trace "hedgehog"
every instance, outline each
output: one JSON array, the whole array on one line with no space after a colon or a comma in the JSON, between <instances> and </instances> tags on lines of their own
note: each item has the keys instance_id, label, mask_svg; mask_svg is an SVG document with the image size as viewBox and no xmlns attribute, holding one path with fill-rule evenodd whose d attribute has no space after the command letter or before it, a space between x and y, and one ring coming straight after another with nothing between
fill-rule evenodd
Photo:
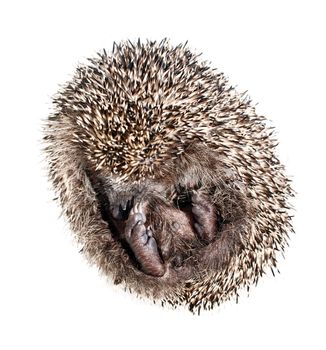
<instances>
[{"instance_id":1,"label":"hedgehog","mask_svg":"<svg viewBox=\"0 0 326 350\"><path fill-rule=\"evenodd\" d=\"M238 93L225 76L189 49L187 43L174 46L166 39L160 41L126 41L114 44L110 53L104 50L77 67L70 81L62 85L53 99L53 110L45 121L44 138L49 177L63 212L85 257L115 284L119 284L137 295L175 307L183 305L193 312L212 308L233 297L237 298L241 288L248 289L269 269L276 270L278 253L283 251L288 242L288 233L293 231L290 198L293 194L290 180L276 154L277 140L265 117L257 114L251 100L246 93Z\"/></svg>"}]
</instances>

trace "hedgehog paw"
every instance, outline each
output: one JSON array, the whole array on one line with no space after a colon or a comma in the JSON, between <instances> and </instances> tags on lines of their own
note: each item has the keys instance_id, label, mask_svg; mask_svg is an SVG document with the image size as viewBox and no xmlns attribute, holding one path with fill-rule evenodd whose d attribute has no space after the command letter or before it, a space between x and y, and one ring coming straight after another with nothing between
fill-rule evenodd
<instances>
[{"instance_id":1,"label":"hedgehog paw","mask_svg":"<svg viewBox=\"0 0 326 350\"><path fill-rule=\"evenodd\" d=\"M160 256L155 238L154 237L150 226L146 227L145 225L146 219L145 211L142 202L137 202L131 209L125 227L125 237L137 260L141 265L143 271L147 274L157 277L162 276L165 272L165 268Z\"/></svg>"},{"instance_id":2,"label":"hedgehog paw","mask_svg":"<svg viewBox=\"0 0 326 350\"><path fill-rule=\"evenodd\" d=\"M191 209L193 216L194 222L193 224L195 231L199 237L199 238L208 243L212 241L216 238L217 234L217 219L214 206L212 205L204 195L196 191L192 191L191 202L192 206Z\"/></svg>"}]
</instances>

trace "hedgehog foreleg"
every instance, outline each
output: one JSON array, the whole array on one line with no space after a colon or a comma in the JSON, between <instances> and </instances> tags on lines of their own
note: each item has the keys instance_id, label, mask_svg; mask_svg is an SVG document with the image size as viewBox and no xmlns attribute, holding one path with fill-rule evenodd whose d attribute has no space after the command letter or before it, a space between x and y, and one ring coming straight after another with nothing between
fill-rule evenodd
<instances>
[{"instance_id":1,"label":"hedgehog foreleg","mask_svg":"<svg viewBox=\"0 0 326 350\"><path fill-rule=\"evenodd\" d=\"M191 198L191 209L193 216L193 225L196 232L199 237L204 241L208 243L213 241L217 236L218 232L217 221L217 216L215 210L215 208L204 194L203 194L198 191L193 191Z\"/></svg>"}]
</instances>

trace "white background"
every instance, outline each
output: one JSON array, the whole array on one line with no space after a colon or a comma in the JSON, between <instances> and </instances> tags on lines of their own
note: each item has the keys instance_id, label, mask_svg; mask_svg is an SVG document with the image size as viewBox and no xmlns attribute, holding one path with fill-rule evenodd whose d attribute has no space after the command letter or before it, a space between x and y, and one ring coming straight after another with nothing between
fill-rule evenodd
<instances>
[{"instance_id":1,"label":"white background","mask_svg":"<svg viewBox=\"0 0 326 350\"><path fill-rule=\"evenodd\" d=\"M326 249L325 210L325 63L325 12L322 1L161 1L2 1L0 6L1 64L0 89L1 171L0 320L0 348L5 349L200 349L293 349L298 348L325 349L325 253ZM107 283L94 268L90 268L77 251L64 220L59 217L59 208L52 201L53 194L49 189L40 152L41 122L49 113L50 99L60 84L69 79L77 64L103 47L110 49L114 40L170 37L173 44L189 40L189 46L225 73L240 91L248 90L253 101L258 102L257 110L268 117L277 128L280 141L279 154L293 180L297 193L295 219L296 234L292 235L286 258L279 261L280 274L274 277L268 274L248 296L243 293L238 304L230 301L214 311L195 316L186 311L165 309L140 300Z\"/></svg>"}]
</instances>

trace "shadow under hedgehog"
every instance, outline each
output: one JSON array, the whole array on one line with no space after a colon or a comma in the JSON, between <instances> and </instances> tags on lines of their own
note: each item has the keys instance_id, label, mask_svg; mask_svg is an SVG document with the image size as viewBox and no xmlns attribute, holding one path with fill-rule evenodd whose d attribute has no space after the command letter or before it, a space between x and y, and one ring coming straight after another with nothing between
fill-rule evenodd
<instances>
[{"instance_id":1,"label":"shadow under hedgehog","mask_svg":"<svg viewBox=\"0 0 326 350\"><path fill-rule=\"evenodd\" d=\"M267 267L276 267L276 252L285 248L288 232L292 230L289 199L294 193L275 152L276 143L271 128L266 126L265 118L257 115L249 99L235 91L223 74L212 69L184 45L173 47L166 39L161 42L124 42L114 45L110 55L103 51L83 65L79 65L71 81L67 82L54 97L54 110L46 122L44 130L45 149L49 166L49 175L64 212L88 260L98 266L104 274L138 294L175 305L186 304L192 312L211 308L237 294L239 289L257 281Z\"/></svg>"}]
</instances>

